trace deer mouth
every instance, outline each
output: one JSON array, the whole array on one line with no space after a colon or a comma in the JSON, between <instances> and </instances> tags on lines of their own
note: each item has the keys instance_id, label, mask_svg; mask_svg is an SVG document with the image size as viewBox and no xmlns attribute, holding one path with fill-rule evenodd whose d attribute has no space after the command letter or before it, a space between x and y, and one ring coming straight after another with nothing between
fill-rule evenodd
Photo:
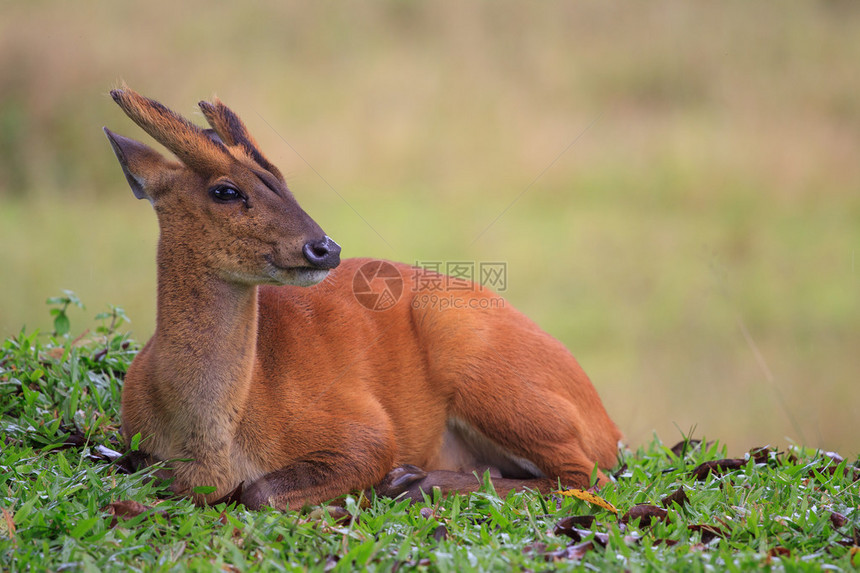
<instances>
[{"instance_id":1,"label":"deer mouth","mask_svg":"<svg viewBox=\"0 0 860 573\"><path fill-rule=\"evenodd\" d=\"M282 285L305 286L312 286L319 283L327 277L330 271L329 269L321 269L308 266L283 266L275 263L272 256L268 255L265 258L267 265L266 274L275 284Z\"/></svg>"}]
</instances>

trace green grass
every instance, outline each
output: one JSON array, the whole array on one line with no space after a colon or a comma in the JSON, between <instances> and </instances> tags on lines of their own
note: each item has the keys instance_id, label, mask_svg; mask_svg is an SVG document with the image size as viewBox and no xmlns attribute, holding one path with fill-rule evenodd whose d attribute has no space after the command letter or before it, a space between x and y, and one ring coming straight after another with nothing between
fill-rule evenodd
<instances>
[{"instance_id":1,"label":"green grass","mask_svg":"<svg viewBox=\"0 0 860 573\"><path fill-rule=\"evenodd\" d=\"M750 443L800 443L856 454L860 398L856 349L860 347L860 80L860 2L692 3L676 0L655 3L502 1L464 5L460 2L261 3L183 6L167 0L151 0L134 7L103 1L97 11L57 2L6 2L0 26L0 336L50 326L42 302L60 289L73 289L96 309L114 301L130 311L134 338L144 341L154 330L156 221L148 204L134 201L100 126L151 143L106 94L120 79L202 124L196 102L215 93L239 113L269 158L282 169L301 204L344 249L345 256L375 256L404 261L506 261L509 272L507 300L564 343L581 362L631 444L695 427L738 451Z\"/></svg>"},{"instance_id":2,"label":"green grass","mask_svg":"<svg viewBox=\"0 0 860 573\"><path fill-rule=\"evenodd\" d=\"M467 498L433 499L414 505L387 499L344 498L341 508L310 508L305 512L249 511L235 505L198 508L181 499L172 499L146 472L129 474L113 451L126 449L118 435L118 409L123 376L139 345L116 331L122 310L110 309L93 329L80 336L47 336L23 331L5 340L0 349L0 497L0 567L12 571L164 571L190 569L198 571L397 570L459 571L480 570L555 570L582 565L603 570L740 570L771 566L787 571L819 570L825 565L844 570L860 565L860 499L858 462L840 461L835 455L797 446L784 452L766 451L721 463L724 469L705 475L701 465L728 457L723 446L689 441L673 451L656 438L637 450L625 452L615 481L598 492L618 513L572 496L517 494L501 500L488 488ZM666 518L628 519L622 516L639 503L663 507L662 499L683 488L687 503L666 503ZM53 304L58 310L70 306L62 297ZM53 319L62 330L67 324L56 312ZM590 514L593 523L580 521Z\"/></svg>"}]
</instances>

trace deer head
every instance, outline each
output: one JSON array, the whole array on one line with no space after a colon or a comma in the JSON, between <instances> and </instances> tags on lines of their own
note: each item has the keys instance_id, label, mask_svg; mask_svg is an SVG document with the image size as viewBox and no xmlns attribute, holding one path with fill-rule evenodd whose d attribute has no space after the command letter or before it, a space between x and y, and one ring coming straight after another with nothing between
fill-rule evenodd
<instances>
[{"instance_id":1,"label":"deer head","mask_svg":"<svg viewBox=\"0 0 860 573\"><path fill-rule=\"evenodd\" d=\"M340 248L297 203L279 170L266 159L238 116L217 99L198 103L212 129L200 128L167 108L125 87L111 91L112 97L131 119L178 158L179 162L166 158L146 145L104 129L135 197L151 201L158 217L161 234L160 249L168 249L174 260L181 260L225 281L244 285L272 284L308 286L320 282L340 261Z\"/></svg>"}]
</instances>

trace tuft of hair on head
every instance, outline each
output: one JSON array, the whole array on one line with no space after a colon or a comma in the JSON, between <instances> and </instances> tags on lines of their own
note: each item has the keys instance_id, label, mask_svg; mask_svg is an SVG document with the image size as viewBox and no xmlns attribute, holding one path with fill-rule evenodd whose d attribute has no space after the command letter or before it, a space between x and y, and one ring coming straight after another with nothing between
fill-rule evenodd
<instances>
[{"instance_id":1,"label":"tuft of hair on head","mask_svg":"<svg viewBox=\"0 0 860 573\"><path fill-rule=\"evenodd\" d=\"M269 172L282 182L284 182L284 178L279 169L272 164L261 152L258 145L240 118L217 97L213 97L213 102L200 101L198 105L212 128L225 144L232 147L239 147L250 158L261 167Z\"/></svg>"},{"instance_id":2,"label":"tuft of hair on head","mask_svg":"<svg viewBox=\"0 0 860 573\"><path fill-rule=\"evenodd\" d=\"M120 107L132 120L152 137L173 153L190 169L200 172L209 172L231 157L225 146L207 135L206 131L154 100L142 96L122 83L122 87L111 90L110 95Z\"/></svg>"}]
</instances>

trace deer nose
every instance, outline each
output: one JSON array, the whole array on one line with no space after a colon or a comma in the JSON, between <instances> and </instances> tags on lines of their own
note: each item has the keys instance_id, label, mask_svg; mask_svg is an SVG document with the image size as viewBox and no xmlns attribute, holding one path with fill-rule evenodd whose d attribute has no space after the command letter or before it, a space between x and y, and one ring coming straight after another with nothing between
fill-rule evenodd
<instances>
[{"instance_id":1,"label":"deer nose","mask_svg":"<svg viewBox=\"0 0 860 573\"><path fill-rule=\"evenodd\" d=\"M338 266L340 262L341 247L329 237L325 235L324 239L308 241L303 247L303 253L307 261L314 267L321 269L332 269Z\"/></svg>"}]
</instances>

